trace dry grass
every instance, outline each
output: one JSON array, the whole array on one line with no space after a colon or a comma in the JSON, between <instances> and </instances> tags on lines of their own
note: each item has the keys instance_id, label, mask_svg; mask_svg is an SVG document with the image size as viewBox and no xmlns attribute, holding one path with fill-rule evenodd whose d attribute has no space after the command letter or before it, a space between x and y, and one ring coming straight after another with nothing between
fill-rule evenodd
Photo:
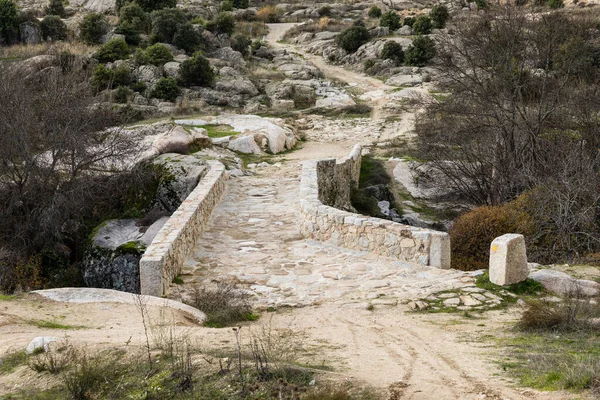
<instances>
[{"instance_id":1,"label":"dry grass","mask_svg":"<svg viewBox=\"0 0 600 400\"><path fill-rule=\"evenodd\" d=\"M232 282L219 282L214 285L195 287L191 299L188 304L204 312L207 317L205 324L211 327L223 327L243 321L251 321L257 318L252 311L252 294L242 289L236 284Z\"/></svg>"},{"instance_id":2,"label":"dry grass","mask_svg":"<svg viewBox=\"0 0 600 400\"><path fill-rule=\"evenodd\" d=\"M318 22L312 22L296 26L291 29L284 34L284 39L288 39L293 38L301 34L306 32L313 33L324 32L322 31L340 32L345 29L351 26L351 24L329 18L330 17L322 17Z\"/></svg>"},{"instance_id":3,"label":"dry grass","mask_svg":"<svg viewBox=\"0 0 600 400\"><path fill-rule=\"evenodd\" d=\"M19 44L5 47L0 47L0 60L21 60L30 58L35 56L47 54L59 54L64 52L68 52L74 55L86 55L94 53L97 50L98 46L92 46L79 42L59 42L53 43L45 42L40 44L32 45Z\"/></svg>"}]
</instances>

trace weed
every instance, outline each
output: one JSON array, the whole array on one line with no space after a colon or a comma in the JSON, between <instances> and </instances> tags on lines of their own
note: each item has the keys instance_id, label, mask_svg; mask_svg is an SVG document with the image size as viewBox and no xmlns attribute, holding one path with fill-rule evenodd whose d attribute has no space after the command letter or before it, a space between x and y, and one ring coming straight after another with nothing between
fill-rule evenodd
<instances>
[{"instance_id":1,"label":"weed","mask_svg":"<svg viewBox=\"0 0 600 400\"><path fill-rule=\"evenodd\" d=\"M230 282L220 282L211 287L205 286L199 287L195 287L189 305L203 311L207 317L205 324L210 327L222 327L243 321L256 320L256 316L252 311L251 293L239 288L237 284Z\"/></svg>"},{"instance_id":2,"label":"weed","mask_svg":"<svg viewBox=\"0 0 600 400\"><path fill-rule=\"evenodd\" d=\"M72 362L74 354L74 348L69 342L65 341L66 342L55 342L49 343L47 350L42 349L28 358L27 363L31 369L37 372L42 372L46 371L52 374L56 374L62 371Z\"/></svg>"},{"instance_id":3,"label":"weed","mask_svg":"<svg viewBox=\"0 0 600 400\"><path fill-rule=\"evenodd\" d=\"M179 276L174 276L171 283L179 285L184 284L184 283L183 279Z\"/></svg>"},{"instance_id":4,"label":"weed","mask_svg":"<svg viewBox=\"0 0 600 400\"><path fill-rule=\"evenodd\" d=\"M26 364L27 360L27 355L24 350L15 351L9 352L7 354L0 358L0 374L10 373L18 366Z\"/></svg>"},{"instance_id":5,"label":"weed","mask_svg":"<svg viewBox=\"0 0 600 400\"><path fill-rule=\"evenodd\" d=\"M73 330L82 329L86 326L65 325L55 321L43 320L32 320L28 323L42 329L52 329L69 330Z\"/></svg>"},{"instance_id":6,"label":"weed","mask_svg":"<svg viewBox=\"0 0 600 400\"><path fill-rule=\"evenodd\" d=\"M476 278L476 285L480 288L490 291L496 294L500 294L498 292L508 291L517 295L528 296L536 296L545 291L543 285L538 282L531 279L528 279L522 282L516 284L500 287L490 282L489 277L489 271L485 271L484 273ZM509 296L514 299L513 302L516 301L515 297Z\"/></svg>"}]
</instances>

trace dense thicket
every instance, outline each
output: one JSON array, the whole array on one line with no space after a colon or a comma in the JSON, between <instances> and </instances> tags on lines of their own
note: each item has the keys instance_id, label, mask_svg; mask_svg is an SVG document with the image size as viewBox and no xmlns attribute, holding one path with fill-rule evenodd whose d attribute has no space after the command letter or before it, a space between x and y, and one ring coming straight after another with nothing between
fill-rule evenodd
<instances>
[{"instance_id":1,"label":"dense thicket","mask_svg":"<svg viewBox=\"0 0 600 400\"><path fill-rule=\"evenodd\" d=\"M114 113L94 105L95 101L85 76L52 72L34 77L24 77L15 69L0 66L0 105L0 170L0 207L2 214L0 221L0 290L11 290L20 285L33 287L52 280L59 274L55 269L69 266L80 257L90 230L104 218L119 216L117 208L122 206L135 179L123 162L135 155L136 143L131 136L121 134L119 130L105 130L109 126L113 126L119 121ZM35 276L41 279L34 282L26 280Z\"/></svg>"},{"instance_id":2,"label":"dense thicket","mask_svg":"<svg viewBox=\"0 0 600 400\"><path fill-rule=\"evenodd\" d=\"M417 120L418 152L443 178L443 185L451 187L464 198L475 204L497 205L521 196L520 207L533 221L534 227L528 238L538 256L546 258L577 256L600 249L600 130L600 96L600 44L597 39L597 24L592 17L577 14L551 13L531 18L518 8L505 7L458 24L454 27L454 35L441 36L438 48L440 87L448 95L428 105L427 111Z\"/></svg>"}]
</instances>

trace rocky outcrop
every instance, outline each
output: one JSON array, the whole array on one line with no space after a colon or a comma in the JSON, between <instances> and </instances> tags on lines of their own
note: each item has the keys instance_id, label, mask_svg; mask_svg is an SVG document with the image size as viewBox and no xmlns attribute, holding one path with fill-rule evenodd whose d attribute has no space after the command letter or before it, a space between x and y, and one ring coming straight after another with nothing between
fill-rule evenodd
<instances>
[{"instance_id":1,"label":"rocky outcrop","mask_svg":"<svg viewBox=\"0 0 600 400\"><path fill-rule=\"evenodd\" d=\"M187 155L168 153L155 158L152 163L152 168L159 171L160 178L155 200L156 207L170 213L174 212L193 190L201 179L206 175L208 169L205 161L192 155Z\"/></svg>"},{"instance_id":2,"label":"rocky outcrop","mask_svg":"<svg viewBox=\"0 0 600 400\"><path fill-rule=\"evenodd\" d=\"M153 126L142 127L139 131L145 135L142 146L145 149L142 154L141 159L152 159L162 154L169 153L189 153L191 148L198 149L203 148L211 144L210 140L206 134L206 130L196 127L187 130L180 126L173 126L169 124L160 123Z\"/></svg>"},{"instance_id":3,"label":"rocky outcrop","mask_svg":"<svg viewBox=\"0 0 600 400\"><path fill-rule=\"evenodd\" d=\"M589 280L577 279L563 272L554 270L543 269L541 270L534 271L529 274L529 279L532 279L542 284L546 290L556 294L563 295L588 296L591 297L600 295L600 283Z\"/></svg>"},{"instance_id":4,"label":"rocky outcrop","mask_svg":"<svg viewBox=\"0 0 600 400\"><path fill-rule=\"evenodd\" d=\"M137 225L135 220L126 219L124 220L112 220L106 221L97 228L91 239L91 247L84 260L84 280L87 286L101 288L106 288L135 293L139 293L140 282L139 277L139 261L146 247L140 240L143 234Z\"/></svg>"}]
</instances>

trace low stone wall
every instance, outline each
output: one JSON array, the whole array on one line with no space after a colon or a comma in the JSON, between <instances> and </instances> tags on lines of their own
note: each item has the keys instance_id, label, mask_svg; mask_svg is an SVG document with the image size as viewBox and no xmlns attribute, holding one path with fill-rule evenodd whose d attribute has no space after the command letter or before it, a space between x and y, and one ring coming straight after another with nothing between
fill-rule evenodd
<instances>
[{"instance_id":1,"label":"low stone wall","mask_svg":"<svg viewBox=\"0 0 600 400\"><path fill-rule=\"evenodd\" d=\"M227 173L223 164L217 161L207 161L210 169L206 175L172 215L158 233L140 260L140 272L141 294L160 296L165 294L173 278L180 274L182 266L189 256L197 240L200 236L214 208L218 203L226 187Z\"/></svg>"},{"instance_id":2,"label":"low stone wall","mask_svg":"<svg viewBox=\"0 0 600 400\"><path fill-rule=\"evenodd\" d=\"M301 233L304 237L326 242L342 247L370 252L410 262L446 269L450 268L450 241L447 233L404 225L388 220L365 216L340 209L351 209L350 200L351 188L357 188L360 173L361 155L361 147L357 145L349 156L339 160L331 159L303 162L300 194L301 200L300 219Z\"/></svg>"}]
</instances>

